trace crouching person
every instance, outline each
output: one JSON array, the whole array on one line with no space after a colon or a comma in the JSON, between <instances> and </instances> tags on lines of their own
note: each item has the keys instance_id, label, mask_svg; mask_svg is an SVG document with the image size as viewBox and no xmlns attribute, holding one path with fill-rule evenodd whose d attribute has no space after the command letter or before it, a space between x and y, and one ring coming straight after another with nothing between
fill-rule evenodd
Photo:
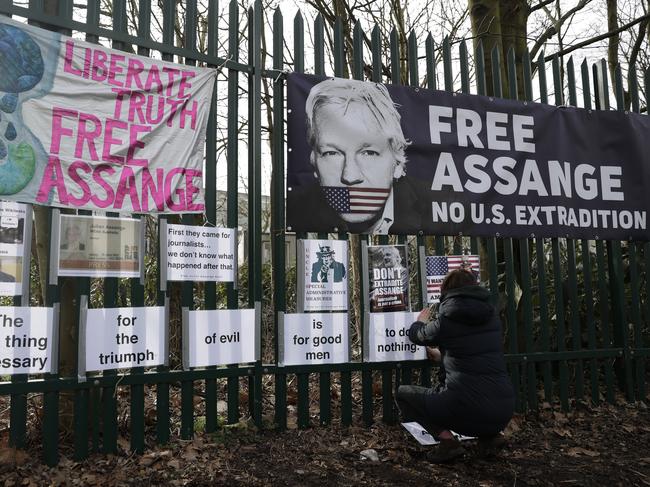
<instances>
[{"instance_id":1,"label":"crouching person","mask_svg":"<svg viewBox=\"0 0 650 487\"><path fill-rule=\"evenodd\" d=\"M431 434L441 442L432 460L438 462L445 462L462 455L464 451L459 441L455 439L450 430L468 436L479 437L479 451L486 453L502 444L501 432L512 417L515 401L513 388L508 375L502 349L501 323L496 311L489 301L490 294L488 290L478 285L474 273L463 269L450 271L441 285L441 297L437 313L426 307L419 315L418 320L409 328L409 338L414 344L438 347L441 363L440 384L434 389L416 386L400 386L395 397L405 421L417 421ZM428 355L433 358L430 349Z\"/></svg>"}]
</instances>

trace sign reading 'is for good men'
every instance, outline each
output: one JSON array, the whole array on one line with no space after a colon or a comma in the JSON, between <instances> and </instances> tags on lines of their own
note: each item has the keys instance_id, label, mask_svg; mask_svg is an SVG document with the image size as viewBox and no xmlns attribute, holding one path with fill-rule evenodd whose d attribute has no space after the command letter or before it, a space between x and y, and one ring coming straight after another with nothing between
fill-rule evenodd
<instances>
[{"instance_id":1,"label":"sign reading 'is for good men'","mask_svg":"<svg viewBox=\"0 0 650 487\"><path fill-rule=\"evenodd\" d=\"M349 359L348 328L348 315L341 313L322 314L318 313L297 313L283 315L281 361L282 365L291 365L337 363L347 363Z\"/></svg>"}]
</instances>

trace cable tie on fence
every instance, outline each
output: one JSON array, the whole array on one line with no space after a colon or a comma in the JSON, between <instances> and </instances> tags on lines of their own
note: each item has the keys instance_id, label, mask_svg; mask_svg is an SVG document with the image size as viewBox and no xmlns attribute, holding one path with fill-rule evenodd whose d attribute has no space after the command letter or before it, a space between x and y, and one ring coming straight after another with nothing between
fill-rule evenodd
<instances>
[{"instance_id":1,"label":"cable tie on fence","mask_svg":"<svg viewBox=\"0 0 650 487\"><path fill-rule=\"evenodd\" d=\"M216 69L219 70L225 66L228 62L232 60L233 56L232 53L227 59L223 61L223 63L219 65Z\"/></svg>"},{"instance_id":2,"label":"cable tie on fence","mask_svg":"<svg viewBox=\"0 0 650 487\"><path fill-rule=\"evenodd\" d=\"M203 213L204 222L202 226L204 227L207 226L216 227L216 224L213 223L209 221L208 217L206 212Z\"/></svg>"},{"instance_id":3,"label":"cable tie on fence","mask_svg":"<svg viewBox=\"0 0 650 487\"><path fill-rule=\"evenodd\" d=\"M280 71L277 76L274 80L275 83L277 83L280 78L284 75L285 77L288 73L288 71L284 70L285 71Z\"/></svg>"},{"instance_id":4,"label":"cable tie on fence","mask_svg":"<svg viewBox=\"0 0 650 487\"><path fill-rule=\"evenodd\" d=\"M116 398L117 396L118 391L118 387L124 378L125 376L125 374L121 374L123 375L120 375L116 383L115 384L113 394L113 398Z\"/></svg>"}]
</instances>

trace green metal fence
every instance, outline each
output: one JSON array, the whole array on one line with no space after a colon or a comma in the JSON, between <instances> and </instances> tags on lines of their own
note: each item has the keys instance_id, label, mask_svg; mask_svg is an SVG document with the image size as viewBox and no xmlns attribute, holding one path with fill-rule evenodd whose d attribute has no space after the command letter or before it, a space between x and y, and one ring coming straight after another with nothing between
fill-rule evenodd
<instances>
[{"instance_id":1,"label":"green metal fence","mask_svg":"<svg viewBox=\"0 0 650 487\"><path fill-rule=\"evenodd\" d=\"M112 29L100 27L99 2L88 2L85 21L74 20L72 0L58 1L58 16L44 10L48 2L32 0L27 5L0 1L0 13L28 19L31 24L85 37L90 43L108 38L114 47L192 64L200 63L220 69L219 83L227 82L226 127L219 126L217 94L212 103L206 146L206 216L208 222L216 222L216 161L227 160L227 226L237 227L239 220L237 187L241 143L248 147L248 212L247 299L249 306L268 297L264 289L272 284L272 300L262 302L274 321L261 339L273 345L277 365L278 313L287 311L284 200L285 149L284 144L285 79L287 71L304 72L306 51L313 52L314 73L361 78L398 83L406 79L410 85L502 97L499 52L492 52L494 87L486 86L482 47L477 46L472 76L468 44L437 43L429 36L421 48L414 35L409 35L407 52L400 52L398 34L394 30L385 44L378 26L370 34L370 51L364 51L364 33L360 25L353 26L352 46L346 45L341 21L327 27L321 16L313 24L314 49L305 49L304 22L299 12L293 20L293 49L284 45L285 22L279 10L272 15L272 47L266 46L264 16L261 1L244 13L233 0L226 18L218 15L217 0L208 1L207 23L198 24L197 0L184 0L180 26L177 21L179 4L171 0L162 2L161 39L153 40L151 2L139 0L135 27L130 27L126 0L112 1ZM568 409L573 401L613 402L619 389L629 401L645 399L649 341L650 243L533 238L529 239L473 238L417 235L399 241L426 247L435 254L482 251L487 258L487 280L495 303L503 310L506 349L511 377L518 394L517 409L536 408L541 400ZM118 448L120 406L128 403L128 435L133 452L145 450L145 430L153 429L157 443L166 443L175 434L186 440L194 435L197 392L205 415L204 430L212 433L219 425L218 398L227 400L226 422L240 421L240 406L246 406L258 426L269 416L280 429L295 420L299 427L308 427L316 410L320 424L370 424L379 416L388 423L396 420L392 396L396 384L417 381L424 385L431 384L431 367L426 363L364 363L357 361L339 365L281 367L260 362L244 366L212 367L204 370L134 369L127 374L108 372L80 383L74 374L30 378L20 375L0 384L0 396L10 396L10 444L26 447L28 415L40 415L44 462L57 464L61 433L72 434L75 459L86 458L91 451L115 452ZM127 283L114 279L93 280L76 278L71 314L76 317L81 296L101 295L102 307L114 307L126 299L133 307L170 301L172 307L236 308L241 303L234 285L184 283L163 293L147 289L135 279ZM579 105L574 60L523 58L523 79L516 79L514 51L509 51L506 60L510 94L523 92L525 101L533 101L535 91L544 104L552 91L555 105ZM267 142L271 147L272 168L271 199L272 270L271 283L263 281L262 242L262 162ZM580 65L583 108L610 110L605 62L600 66ZM44 305L51 306L68 298L64 278L56 286L48 286ZM63 401L73 401L72 431L61 431ZM389 238L350 237L351 250L359 253L362 243L386 243ZM614 81L616 109L625 110L620 68ZM637 79L631 72L632 111L640 111ZM326 32L332 35L334 66L326 66ZM226 129L225 158L218 158L217 131ZM262 138L263 116L274 126L268 141ZM227 45L219 46L218 28L228 24ZM240 118L248 122L247 140L241 141ZM265 92L271 95L270 114L261 108ZM155 393L155 411L146 410L146 397ZM562 68L568 81L568 100L563 99ZM247 54L240 51L243 31L246 35ZM182 218L183 223L203 223L188 215ZM552 73L553 90L548 90L547 69ZM309 393L318 379L317 400ZM271 55L272 67L267 66L263 49ZM199 28L204 48L196 46ZM292 49L292 64L283 60ZM248 91L242 108L241 89ZM172 430L179 416L180 430ZM15 305L30 305L16 298ZM287 407L295 401L295 413ZM646 93L650 81L646 72Z\"/></svg>"}]
</instances>

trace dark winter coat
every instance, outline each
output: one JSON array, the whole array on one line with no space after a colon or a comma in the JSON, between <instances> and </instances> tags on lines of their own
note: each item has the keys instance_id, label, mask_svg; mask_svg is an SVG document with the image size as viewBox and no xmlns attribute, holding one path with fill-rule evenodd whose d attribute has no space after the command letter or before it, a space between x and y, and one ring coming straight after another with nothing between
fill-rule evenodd
<instances>
[{"instance_id":1,"label":"dark winter coat","mask_svg":"<svg viewBox=\"0 0 650 487\"><path fill-rule=\"evenodd\" d=\"M416 322L411 325L409 335L411 341L419 345L438 346L441 352L443 366L446 374L444 383L437 393L427 394L427 408L431 415L431 422L462 434L473 436L496 434L506 426L514 411L514 392L507 371L502 349L502 339L501 324L495 309L489 302L490 291L478 285L453 289L442 295L437 315L428 323Z\"/></svg>"}]
</instances>

